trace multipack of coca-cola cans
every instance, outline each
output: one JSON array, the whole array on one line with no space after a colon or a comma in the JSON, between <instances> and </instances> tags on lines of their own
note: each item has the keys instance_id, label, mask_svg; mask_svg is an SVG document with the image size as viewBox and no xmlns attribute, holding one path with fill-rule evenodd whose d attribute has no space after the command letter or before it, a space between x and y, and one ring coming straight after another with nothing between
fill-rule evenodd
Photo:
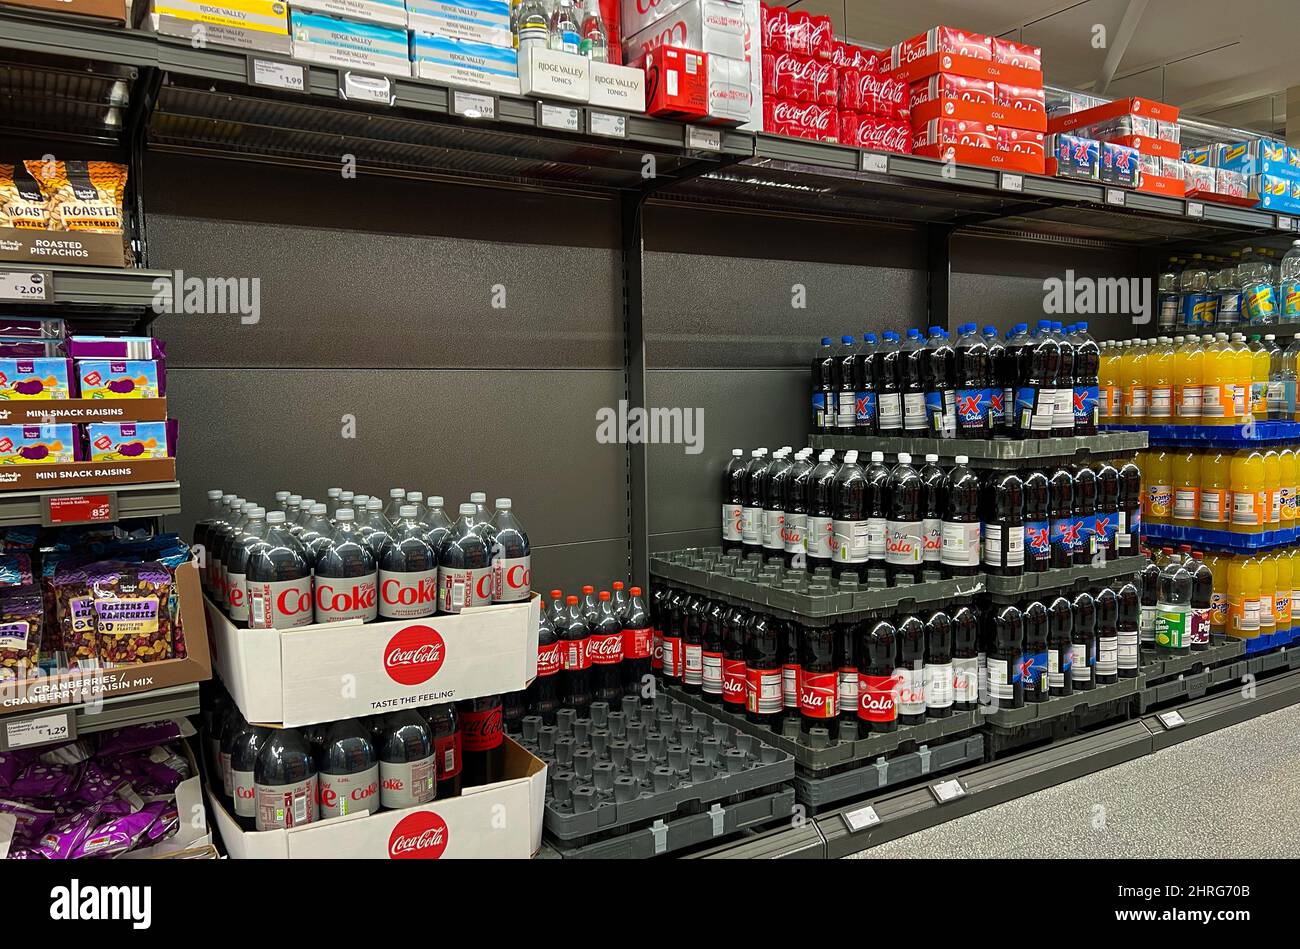
<instances>
[{"instance_id":1,"label":"multipack of coca-cola cans","mask_svg":"<svg viewBox=\"0 0 1300 949\"><path fill-rule=\"evenodd\" d=\"M216 489L208 492L208 512L195 526L194 543L204 554L203 582L210 598L240 627L286 629L318 623L416 619L439 613L455 613L489 604L525 601L531 596L530 546L527 534L513 512L511 498L498 498L492 516L486 511L486 495L478 491L459 507L455 521L443 511L444 498L393 487L384 499L330 487L326 503L281 490L268 508Z\"/></svg>"}]
</instances>

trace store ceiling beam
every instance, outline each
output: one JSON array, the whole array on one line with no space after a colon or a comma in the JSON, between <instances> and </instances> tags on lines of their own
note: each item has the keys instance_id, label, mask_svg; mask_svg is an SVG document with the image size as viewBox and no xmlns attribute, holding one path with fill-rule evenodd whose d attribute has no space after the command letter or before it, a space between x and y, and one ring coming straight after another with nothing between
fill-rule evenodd
<instances>
[{"instance_id":1,"label":"store ceiling beam","mask_svg":"<svg viewBox=\"0 0 1300 949\"><path fill-rule=\"evenodd\" d=\"M1094 95L1105 96L1109 87L1134 35L1148 4L1148 0L1129 0L1119 25L1110 40L1100 74L1093 88Z\"/></svg>"}]
</instances>

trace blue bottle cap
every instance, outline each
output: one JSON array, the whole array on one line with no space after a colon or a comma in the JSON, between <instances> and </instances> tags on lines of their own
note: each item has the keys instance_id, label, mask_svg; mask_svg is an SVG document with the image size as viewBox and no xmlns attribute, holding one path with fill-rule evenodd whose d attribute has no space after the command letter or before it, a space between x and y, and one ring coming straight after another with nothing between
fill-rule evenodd
<instances>
[{"instance_id":1,"label":"blue bottle cap","mask_svg":"<svg viewBox=\"0 0 1300 949\"><path fill-rule=\"evenodd\" d=\"M910 328L907 333L909 339L920 339L920 330L916 328Z\"/></svg>"},{"instance_id":2,"label":"blue bottle cap","mask_svg":"<svg viewBox=\"0 0 1300 949\"><path fill-rule=\"evenodd\" d=\"M1014 332L1028 332L1028 324L1024 323L1017 323L1014 328Z\"/></svg>"},{"instance_id":3,"label":"blue bottle cap","mask_svg":"<svg viewBox=\"0 0 1300 949\"><path fill-rule=\"evenodd\" d=\"M944 332L944 328L938 325L929 327L929 332L932 334L940 334Z\"/></svg>"},{"instance_id":4,"label":"blue bottle cap","mask_svg":"<svg viewBox=\"0 0 1300 949\"><path fill-rule=\"evenodd\" d=\"M983 335L991 337L997 337L997 332L996 327L990 325L986 325L983 329Z\"/></svg>"},{"instance_id":5,"label":"blue bottle cap","mask_svg":"<svg viewBox=\"0 0 1300 949\"><path fill-rule=\"evenodd\" d=\"M971 323L964 323L957 328L958 335L964 335L968 333L973 332L975 328L975 324Z\"/></svg>"},{"instance_id":6,"label":"blue bottle cap","mask_svg":"<svg viewBox=\"0 0 1300 949\"><path fill-rule=\"evenodd\" d=\"M1081 322L1076 325L1079 332L1087 333L1088 329L1088 324L1085 322Z\"/></svg>"},{"instance_id":7,"label":"blue bottle cap","mask_svg":"<svg viewBox=\"0 0 1300 949\"><path fill-rule=\"evenodd\" d=\"M1051 321L1047 320L1039 320L1037 323L1037 328L1041 330L1050 330L1052 326Z\"/></svg>"},{"instance_id":8,"label":"blue bottle cap","mask_svg":"<svg viewBox=\"0 0 1300 949\"><path fill-rule=\"evenodd\" d=\"M873 344L877 343L877 338L876 334L872 333L867 333L863 335L864 341Z\"/></svg>"},{"instance_id":9,"label":"blue bottle cap","mask_svg":"<svg viewBox=\"0 0 1300 949\"><path fill-rule=\"evenodd\" d=\"M883 337L886 341L893 342L899 341L899 336L897 332L891 331L885 331Z\"/></svg>"},{"instance_id":10,"label":"blue bottle cap","mask_svg":"<svg viewBox=\"0 0 1300 949\"><path fill-rule=\"evenodd\" d=\"M856 339L852 336L846 335L841 337L841 341L843 344L850 345L854 343Z\"/></svg>"},{"instance_id":11,"label":"blue bottle cap","mask_svg":"<svg viewBox=\"0 0 1300 949\"><path fill-rule=\"evenodd\" d=\"M1052 324L1052 328L1054 332L1060 332L1063 328L1062 323L1054 321Z\"/></svg>"},{"instance_id":12,"label":"blue bottle cap","mask_svg":"<svg viewBox=\"0 0 1300 949\"><path fill-rule=\"evenodd\" d=\"M830 346L832 342L831 338L827 337L823 337L821 341L821 346Z\"/></svg>"}]
</instances>

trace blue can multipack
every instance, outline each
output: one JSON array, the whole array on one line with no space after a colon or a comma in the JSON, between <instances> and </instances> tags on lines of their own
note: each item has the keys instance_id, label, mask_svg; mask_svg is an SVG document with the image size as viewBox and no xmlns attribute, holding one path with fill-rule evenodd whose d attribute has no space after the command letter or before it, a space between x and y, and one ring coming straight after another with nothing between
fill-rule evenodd
<instances>
[{"instance_id":1,"label":"blue can multipack","mask_svg":"<svg viewBox=\"0 0 1300 949\"><path fill-rule=\"evenodd\" d=\"M1053 137L1053 155L1057 161L1057 176L1094 180L1100 180L1101 156L1101 145L1097 140L1061 133Z\"/></svg>"}]
</instances>

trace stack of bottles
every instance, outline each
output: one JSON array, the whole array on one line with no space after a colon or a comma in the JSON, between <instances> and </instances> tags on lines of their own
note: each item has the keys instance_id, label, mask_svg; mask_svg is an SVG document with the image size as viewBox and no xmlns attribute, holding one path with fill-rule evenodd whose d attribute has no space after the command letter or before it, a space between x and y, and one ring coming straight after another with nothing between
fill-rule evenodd
<instances>
[{"instance_id":1,"label":"stack of bottles","mask_svg":"<svg viewBox=\"0 0 1300 949\"><path fill-rule=\"evenodd\" d=\"M1169 447L1150 449L1137 455L1142 479L1146 487L1143 516L1147 524L1194 528L1248 535L1295 530L1298 498L1300 494L1300 459L1291 447L1231 451L1214 449L1202 450Z\"/></svg>"},{"instance_id":2,"label":"stack of bottles","mask_svg":"<svg viewBox=\"0 0 1300 949\"><path fill-rule=\"evenodd\" d=\"M1097 565L1138 552L1142 517L1142 473L1136 464L1101 462L1019 472L997 471L982 474L970 468L966 456L957 456L954 468L939 468L937 455L928 455L918 469L909 454L899 453L896 464L886 466L883 452L873 452L865 465L853 449L840 456L830 449L821 451L814 464L813 450L784 447L769 455L764 447L749 453L735 448L723 475L722 544L724 551L811 572L827 568L835 579L847 578L870 587L893 586L986 573L1013 576L1069 566Z\"/></svg>"},{"instance_id":3,"label":"stack of bottles","mask_svg":"<svg viewBox=\"0 0 1300 949\"><path fill-rule=\"evenodd\" d=\"M1171 333L1178 329L1202 332L1207 328L1224 327L1231 329L1241 325L1262 326L1300 323L1300 240L1279 260L1272 249L1247 247L1221 255L1194 254L1189 257L1172 257L1158 277L1158 331Z\"/></svg>"},{"instance_id":4,"label":"stack of bottles","mask_svg":"<svg viewBox=\"0 0 1300 949\"><path fill-rule=\"evenodd\" d=\"M842 337L838 347L826 336L812 365L813 431L823 434L933 438L1039 438L1097 434L1100 347L1089 335L1086 322L1067 326L1043 320L1031 334L1027 324L1016 324L1002 340L993 326L985 326L981 334L974 323L960 325L955 343L941 326L931 327L928 339L917 329L908 329L903 339L895 332Z\"/></svg>"},{"instance_id":5,"label":"stack of bottles","mask_svg":"<svg viewBox=\"0 0 1300 949\"><path fill-rule=\"evenodd\" d=\"M1100 419L1103 424L1143 425L1236 426L1265 421L1300 421L1296 395L1297 372L1300 361L1300 333L1280 342L1274 334L1221 333L1106 342L1100 352Z\"/></svg>"}]
</instances>

